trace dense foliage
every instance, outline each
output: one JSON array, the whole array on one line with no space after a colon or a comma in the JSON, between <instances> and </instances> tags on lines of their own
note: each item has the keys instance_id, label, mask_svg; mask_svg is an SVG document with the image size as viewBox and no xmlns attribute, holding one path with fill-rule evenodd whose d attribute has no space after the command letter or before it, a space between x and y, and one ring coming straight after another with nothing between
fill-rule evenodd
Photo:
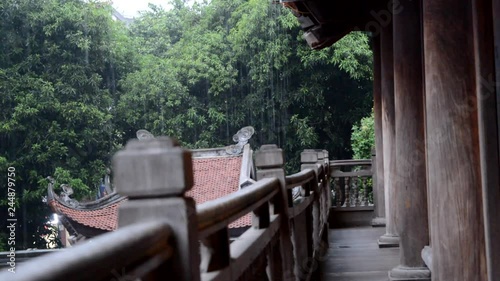
<instances>
[{"instance_id":1,"label":"dense foliage","mask_svg":"<svg viewBox=\"0 0 500 281\"><path fill-rule=\"evenodd\" d=\"M0 3L0 90L2 97L0 101L0 181L5 184L7 167L16 167L17 218L22 222L18 230L18 248L45 247L42 237L50 211L41 198L46 195L47 175L56 178L56 187L63 183L72 184L77 199L92 198L113 153L140 129L147 129L155 135L169 135L178 138L184 146L194 148L224 146L232 143L232 135L243 126L254 125L257 134L252 140L254 148L266 143L275 143L285 149L290 170L298 166L298 154L302 149L314 147L328 149L333 158L350 158L350 137L352 125L368 113L371 107L371 53L367 36L362 33L350 34L333 46L318 52L311 51L302 39L298 22L289 11L266 0L214 0L189 6L183 0L172 0L170 11L153 6L129 26L111 19L112 9L107 3L77 0L5 0ZM0 235L0 248L6 239ZM0 207L7 205L5 200L0 202Z\"/></svg>"},{"instance_id":2,"label":"dense foliage","mask_svg":"<svg viewBox=\"0 0 500 281\"><path fill-rule=\"evenodd\" d=\"M353 125L351 138L353 155L353 159L371 159L371 152L375 145L374 126L374 113L373 110L371 116L363 117L360 122Z\"/></svg>"}]
</instances>

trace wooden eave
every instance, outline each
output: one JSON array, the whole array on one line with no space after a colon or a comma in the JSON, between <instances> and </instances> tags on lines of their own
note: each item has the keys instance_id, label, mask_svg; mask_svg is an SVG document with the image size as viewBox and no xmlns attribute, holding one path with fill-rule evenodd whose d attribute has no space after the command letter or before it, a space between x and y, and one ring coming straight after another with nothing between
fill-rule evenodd
<instances>
[{"instance_id":1,"label":"wooden eave","mask_svg":"<svg viewBox=\"0 0 500 281\"><path fill-rule=\"evenodd\" d=\"M386 1L376 0L372 1L366 0L335 1L319 0L280 0L280 3L289 8L299 21L304 32L304 37L312 49L321 49L331 45L353 30L366 31L370 31L370 27L376 27L382 25L387 16L391 17L393 15L389 11L391 8Z\"/></svg>"}]
</instances>

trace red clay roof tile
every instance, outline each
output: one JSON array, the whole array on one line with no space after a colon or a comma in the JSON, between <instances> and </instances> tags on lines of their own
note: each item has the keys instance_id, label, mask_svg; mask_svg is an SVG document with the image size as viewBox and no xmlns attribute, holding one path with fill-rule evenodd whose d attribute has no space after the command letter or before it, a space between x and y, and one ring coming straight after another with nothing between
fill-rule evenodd
<instances>
[{"instance_id":1,"label":"red clay roof tile","mask_svg":"<svg viewBox=\"0 0 500 281\"><path fill-rule=\"evenodd\" d=\"M239 190L239 182L242 160L242 156L237 156L233 157L197 158L193 159L194 187L185 194L190 197L193 197L197 204L198 205L208 201L216 199L237 191ZM250 226L251 224L251 217L249 213L247 215L233 222L229 226L229 228L236 228Z\"/></svg>"},{"instance_id":2,"label":"red clay roof tile","mask_svg":"<svg viewBox=\"0 0 500 281\"><path fill-rule=\"evenodd\" d=\"M119 205L126 200L122 200L120 201L100 209L90 210L78 210L67 207L63 205L56 201L56 207L59 211L61 213L75 221L81 224L94 228L111 231L117 229L118 207Z\"/></svg>"},{"instance_id":3,"label":"red clay roof tile","mask_svg":"<svg viewBox=\"0 0 500 281\"><path fill-rule=\"evenodd\" d=\"M194 181L194 186L186 195L195 199L197 205L204 203L204 202L219 198L239 190L239 181L241 166L242 156L229 157L199 158L193 159ZM59 212L64 215L81 224L94 228L111 231L117 229L118 211L118 207L125 199L100 209L90 210L76 210L65 206L56 201L54 203ZM251 226L251 214L247 215L230 224L228 228L236 228Z\"/></svg>"}]
</instances>

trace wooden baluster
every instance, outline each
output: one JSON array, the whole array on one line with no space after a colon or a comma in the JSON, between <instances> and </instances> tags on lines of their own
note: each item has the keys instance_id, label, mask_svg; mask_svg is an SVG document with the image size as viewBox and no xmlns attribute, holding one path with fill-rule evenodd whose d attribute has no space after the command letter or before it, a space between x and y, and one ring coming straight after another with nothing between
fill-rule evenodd
<instances>
[{"instance_id":1,"label":"wooden baluster","mask_svg":"<svg viewBox=\"0 0 500 281\"><path fill-rule=\"evenodd\" d=\"M336 197L335 207L341 207L342 197L340 183L340 179L341 178L338 177L334 178L335 198Z\"/></svg>"},{"instance_id":2,"label":"wooden baluster","mask_svg":"<svg viewBox=\"0 0 500 281\"><path fill-rule=\"evenodd\" d=\"M367 182L367 177L362 177L361 180L362 180L362 184L364 191L363 200L362 205L365 206L369 206L369 197L368 199L369 194Z\"/></svg>"},{"instance_id":3,"label":"wooden baluster","mask_svg":"<svg viewBox=\"0 0 500 281\"><path fill-rule=\"evenodd\" d=\"M307 183L301 186L301 193L302 191L304 197L309 197L311 193L311 190L314 190L314 188L311 183Z\"/></svg>"},{"instance_id":4,"label":"wooden baluster","mask_svg":"<svg viewBox=\"0 0 500 281\"><path fill-rule=\"evenodd\" d=\"M354 206L360 206L360 205L361 199L360 201L361 194L360 190L362 186L360 186L360 181L358 176L352 178L352 183L354 192Z\"/></svg>"},{"instance_id":5,"label":"wooden baluster","mask_svg":"<svg viewBox=\"0 0 500 281\"><path fill-rule=\"evenodd\" d=\"M348 177L344 177L345 195L345 201L344 205L345 207L349 207L351 206L351 202L350 185L350 178Z\"/></svg>"},{"instance_id":6,"label":"wooden baluster","mask_svg":"<svg viewBox=\"0 0 500 281\"><path fill-rule=\"evenodd\" d=\"M261 229L266 228L269 226L270 222L270 207L268 202L265 202L264 204L252 212L252 227L257 229Z\"/></svg>"},{"instance_id":7,"label":"wooden baluster","mask_svg":"<svg viewBox=\"0 0 500 281\"><path fill-rule=\"evenodd\" d=\"M227 227L224 228L219 230L201 241L201 249L200 247L201 256L200 271L203 273L215 271L223 269L229 265L230 259L229 236Z\"/></svg>"},{"instance_id":8,"label":"wooden baluster","mask_svg":"<svg viewBox=\"0 0 500 281\"><path fill-rule=\"evenodd\" d=\"M360 206L365 206L366 202L366 186L365 181L363 176L359 176L361 177L358 177L358 181L360 193L359 197L360 202Z\"/></svg>"}]
</instances>

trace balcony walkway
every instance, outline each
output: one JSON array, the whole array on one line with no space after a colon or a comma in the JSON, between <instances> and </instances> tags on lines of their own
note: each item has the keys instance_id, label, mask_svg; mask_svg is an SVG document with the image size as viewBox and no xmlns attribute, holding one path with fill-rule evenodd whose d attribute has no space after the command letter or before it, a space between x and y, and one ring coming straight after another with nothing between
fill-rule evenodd
<instances>
[{"instance_id":1,"label":"balcony walkway","mask_svg":"<svg viewBox=\"0 0 500 281\"><path fill-rule=\"evenodd\" d=\"M330 247L328 251L328 257L322 266L322 281L384 281L388 280L388 271L399 264L399 248L386 248L380 249L377 244L378 238L386 232L384 227L373 228L371 227L352 227L354 228L331 229L329 235Z\"/></svg>"}]
</instances>

